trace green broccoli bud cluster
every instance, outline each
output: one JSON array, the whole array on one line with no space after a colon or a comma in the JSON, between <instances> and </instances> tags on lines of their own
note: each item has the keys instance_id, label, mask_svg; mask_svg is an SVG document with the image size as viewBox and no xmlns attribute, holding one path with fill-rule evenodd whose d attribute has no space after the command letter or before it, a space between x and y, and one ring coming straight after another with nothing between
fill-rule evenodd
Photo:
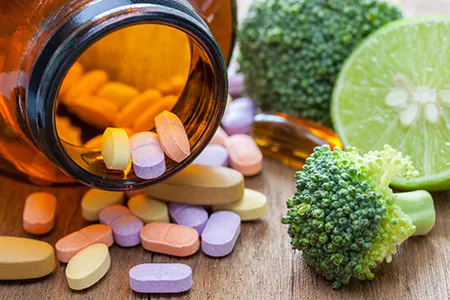
<instances>
[{"instance_id":1,"label":"green broccoli bud cluster","mask_svg":"<svg viewBox=\"0 0 450 300\"><path fill-rule=\"evenodd\" d=\"M271 110L283 112L315 121L331 127L329 107L333 86L342 64L357 44L370 33L391 21L401 18L401 12L396 8L384 2L376 0L258 0L252 4L238 35L240 48L239 62L241 71L244 75L245 90L260 106L264 110Z\"/></svg>"},{"instance_id":2,"label":"green broccoli bud cluster","mask_svg":"<svg viewBox=\"0 0 450 300\"><path fill-rule=\"evenodd\" d=\"M382 151L374 151L361 156L356 148L350 147L343 151L337 147L332 152L329 146L317 147L312 155L306 159L306 163L297 174L296 192L293 198L287 201L288 214L282 218L282 223L289 225L288 232L291 238L291 244L294 249L301 250L306 261L327 279L333 281L332 288L337 288L346 283L353 277L362 280L370 280L374 278L373 269L385 259L389 263L396 252L396 246L400 244L416 231L413 221L396 202L396 196L389 187L390 180L395 176L415 177L419 175L412 165L410 158L386 145ZM420 222L421 232L428 232L434 224L434 216L430 213L421 216ZM435 212L430 195L420 195L429 211ZM410 207L409 212L425 209L416 204ZM406 199L403 204L408 206ZM405 199L411 196L403 195ZM428 218L428 222L423 221Z\"/></svg>"}]
</instances>

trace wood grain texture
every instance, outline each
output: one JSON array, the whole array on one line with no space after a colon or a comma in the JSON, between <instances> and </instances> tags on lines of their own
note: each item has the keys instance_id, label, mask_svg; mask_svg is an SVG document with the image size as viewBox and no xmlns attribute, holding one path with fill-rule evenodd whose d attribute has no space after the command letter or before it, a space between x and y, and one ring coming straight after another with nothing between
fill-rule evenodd
<instances>
[{"instance_id":1,"label":"wood grain texture","mask_svg":"<svg viewBox=\"0 0 450 300\"><path fill-rule=\"evenodd\" d=\"M232 254L222 259L209 258L200 252L191 257L181 259L147 252L140 246L128 249L114 245L111 249L112 265L108 273L98 284L82 292L73 292L68 288L65 277L65 264L60 265L53 274L41 279L21 281L0 281L0 299L168 299L170 295L140 295L129 290L128 271L135 264L153 262L179 262L187 264L193 269L194 285L190 292L171 296L175 299L243 299L247 300L260 299L424 299L442 300L450 299L450 192L434 193L437 216L436 226L427 237L413 237L400 246L391 264L384 263L377 269L375 281L369 282L351 281L349 285L337 291L331 289L330 284L306 265L300 253L291 250L286 226L282 225L279 220L286 210L285 202L294 192L294 170L265 158L264 172L260 175L246 180L246 186L265 193L269 200L269 213L262 221L243 223L240 237ZM61 237L89 224L82 219L79 202L86 188L41 188L0 177L0 235L34 238L54 244ZM54 193L58 199L56 224L53 232L41 237L31 236L22 229L22 212L26 196L33 191L46 191ZM450 0L401 0L408 15L450 12ZM241 9L240 20L244 16L250 0L237 0Z\"/></svg>"}]
</instances>

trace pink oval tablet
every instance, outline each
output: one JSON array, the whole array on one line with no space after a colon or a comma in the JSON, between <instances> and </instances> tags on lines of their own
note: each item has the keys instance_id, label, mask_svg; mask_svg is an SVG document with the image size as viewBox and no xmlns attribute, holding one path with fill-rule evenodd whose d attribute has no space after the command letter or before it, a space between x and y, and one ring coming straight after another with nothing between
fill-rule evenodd
<instances>
[{"instance_id":1,"label":"pink oval tablet","mask_svg":"<svg viewBox=\"0 0 450 300\"><path fill-rule=\"evenodd\" d=\"M225 142L228 137L228 134L220 127L219 126L211 141L210 140L210 144L215 144L223 146L225 146Z\"/></svg>"},{"instance_id":2,"label":"pink oval tablet","mask_svg":"<svg viewBox=\"0 0 450 300\"><path fill-rule=\"evenodd\" d=\"M201 153L193 162L193 164L207 165L214 166L227 166L228 164L228 152L226 148L222 146L218 145L211 144L211 145L206 146L204 150Z\"/></svg>"},{"instance_id":3,"label":"pink oval tablet","mask_svg":"<svg viewBox=\"0 0 450 300\"><path fill-rule=\"evenodd\" d=\"M258 174L262 169L262 164L263 156L259 148L255 142L252 137L244 134L238 134L229 137L226 142L226 147L228 150L230 162L231 167L246 176L250 176Z\"/></svg>"},{"instance_id":4,"label":"pink oval tablet","mask_svg":"<svg viewBox=\"0 0 450 300\"><path fill-rule=\"evenodd\" d=\"M158 135L152 132L142 132L132 136L130 140L130 146L133 164L133 168L136 175L137 176L144 179L150 179L159 177L165 172L166 168L164 153L159 142Z\"/></svg>"},{"instance_id":5,"label":"pink oval tablet","mask_svg":"<svg viewBox=\"0 0 450 300\"><path fill-rule=\"evenodd\" d=\"M190 149L189 140L182 122L176 115L168 111L164 111L155 118L155 122L156 130L159 136L160 142L163 149L167 156L179 163L190 155Z\"/></svg>"},{"instance_id":6,"label":"pink oval tablet","mask_svg":"<svg viewBox=\"0 0 450 300\"><path fill-rule=\"evenodd\" d=\"M131 290L141 293L180 293L191 289L192 285L192 270L189 266L182 264L165 264L149 263L147 264L140 264L130 269L129 273Z\"/></svg>"},{"instance_id":7,"label":"pink oval tablet","mask_svg":"<svg viewBox=\"0 0 450 300\"><path fill-rule=\"evenodd\" d=\"M240 232L240 226L241 220L238 214L230 211L219 211L211 215L206 225L202 234L202 251L209 256L216 257L220 257L225 256L232 252Z\"/></svg>"},{"instance_id":8,"label":"pink oval tablet","mask_svg":"<svg viewBox=\"0 0 450 300\"><path fill-rule=\"evenodd\" d=\"M101 223L109 225L111 227L115 243L123 247L131 247L140 244L140 232L143 226L143 222L139 218L132 214L130 210L125 206L116 204L107 207L101 210L99 214L99 219Z\"/></svg>"}]
</instances>

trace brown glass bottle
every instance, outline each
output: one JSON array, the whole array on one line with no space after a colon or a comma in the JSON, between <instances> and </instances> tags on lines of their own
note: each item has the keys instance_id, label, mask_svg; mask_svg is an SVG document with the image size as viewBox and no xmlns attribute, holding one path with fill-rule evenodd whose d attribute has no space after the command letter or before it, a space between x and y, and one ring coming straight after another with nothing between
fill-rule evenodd
<instances>
[{"instance_id":1,"label":"brown glass bottle","mask_svg":"<svg viewBox=\"0 0 450 300\"><path fill-rule=\"evenodd\" d=\"M75 179L88 185L104 189L119 190L142 187L165 179L187 166L209 142L220 122L226 103L227 88L226 65L229 61L234 46L235 4L232 0L16 0L2 2L0 9L0 173L17 176L36 182L48 184L62 184L73 183ZM112 80L126 83L142 90L160 84L174 76L185 76L185 87L172 110L184 123L191 144L191 156L179 163L168 160L166 172L159 178L152 180L143 180L135 176L133 172L127 173L107 170L104 165L99 150L95 151L82 146L71 144L58 136L55 119L58 102L58 91L69 69L77 60L81 61L87 70L104 69Z\"/></svg>"}]
</instances>

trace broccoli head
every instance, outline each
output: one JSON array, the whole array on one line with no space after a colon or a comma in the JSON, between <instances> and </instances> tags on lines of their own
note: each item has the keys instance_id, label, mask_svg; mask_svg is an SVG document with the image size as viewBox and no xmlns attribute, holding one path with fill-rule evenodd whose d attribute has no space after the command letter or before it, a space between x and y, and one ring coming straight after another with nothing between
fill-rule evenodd
<instances>
[{"instance_id":1,"label":"broccoli head","mask_svg":"<svg viewBox=\"0 0 450 300\"><path fill-rule=\"evenodd\" d=\"M258 0L252 4L239 32L240 56L239 55L240 70L244 74L245 91L265 110L274 110L313 120L327 126L331 126L329 107L333 86L342 64L357 44L374 30L391 21L401 18L401 12L395 7L381 1L374 0Z\"/></svg>"},{"instance_id":2,"label":"broccoli head","mask_svg":"<svg viewBox=\"0 0 450 300\"><path fill-rule=\"evenodd\" d=\"M297 174L296 192L293 198L287 201L288 214L282 218L282 223L289 224L288 232L291 238L291 244L294 249L301 250L306 261L327 279L333 281L332 287L337 288L343 283L348 283L351 277L363 280L370 280L374 278L372 271L383 260L390 262L397 247L417 230L420 234L427 234L434 225L435 213L432 198L428 192L422 191L394 194L389 187L390 180L397 175L408 177L418 176L418 172L413 167L410 158L386 145L382 151L372 151L362 156L358 152L356 148L350 147L343 151L336 147L332 152L329 146L321 146L316 148L311 156L306 159L306 163Z\"/></svg>"}]
</instances>

